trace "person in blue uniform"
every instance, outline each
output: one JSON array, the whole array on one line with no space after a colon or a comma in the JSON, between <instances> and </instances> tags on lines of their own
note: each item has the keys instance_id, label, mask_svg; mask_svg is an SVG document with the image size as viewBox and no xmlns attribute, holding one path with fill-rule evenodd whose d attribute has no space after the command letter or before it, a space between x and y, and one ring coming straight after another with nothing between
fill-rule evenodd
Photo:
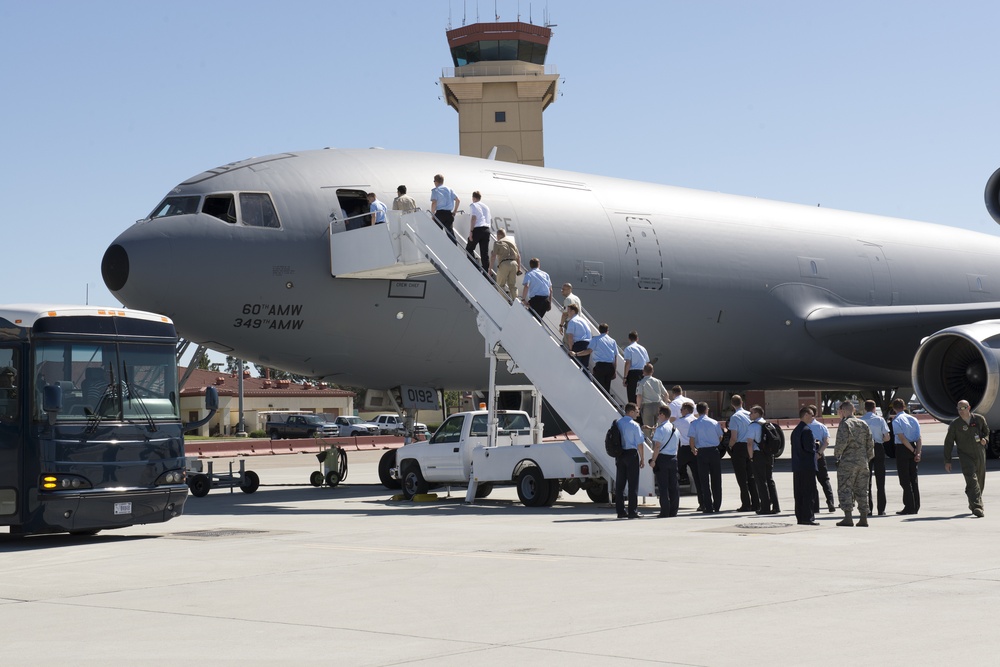
<instances>
[{"instance_id":1,"label":"person in blue uniform","mask_svg":"<svg viewBox=\"0 0 1000 667\"><path fill-rule=\"evenodd\" d=\"M706 402L699 402L696 407L698 417L691 422L689 429L689 445L697 460L699 505L706 514L720 512L722 500L721 455L719 448L724 433L717 421L708 417L709 408Z\"/></svg>"},{"instance_id":2,"label":"person in blue uniform","mask_svg":"<svg viewBox=\"0 0 1000 667\"><path fill-rule=\"evenodd\" d=\"M740 490L741 504L737 512L756 512L760 506L759 498L752 465L752 453L747 446L747 433L751 423L750 412L744 408L742 397L735 393L731 399L731 405L734 411L728 422L730 438L728 442L734 475Z\"/></svg>"},{"instance_id":3,"label":"person in blue uniform","mask_svg":"<svg viewBox=\"0 0 1000 667\"><path fill-rule=\"evenodd\" d=\"M677 429L670 423L671 411L668 406L661 406L658 411L656 428L653 435L653 454L651 463L657 482L660 498L660 510L658 517L663 518L676 517L679 507L679 482L677 460L677 455L679 451L680 435Z\"/></svg>"},{"instance_id":4,"label":"person in blue uniform","mask_svg":"<svg viewBox=\"0 0 1000 667\"><path fill-rule=\"evenodd\" d=\"M369 204L370 219L369 226L386 223L386 216L387 208L385 204L379 200L374 192L367 193L367 197Z\"/></svg>"},{"instance_id":5,"label":"person in blue uniform","mask_svg":"<svg viewBox=\"0 0 1000 667\"><path fill-rule=\"evenodd\" d=\"M540 260L532 257L529 261L530 270L524 275L522 299L526 307L530 308L539 319L543 319L551 307L552 285L550 276L540 268Z\"/></svg>"},{"instance_id":6,"label":"person in blue uniform","mask_svg":"<svg viewBox=\"0 0 1000 667\"><path fill-rule=\"evenodd\" d=\"M827 507L829 512L835 512L836 508L833 498L833 491L825 456L825 452L829 445L829 428L821 421L822 415L817 405L808 405L814 416L814 420L809 424L817 441L818 452L816 477L819 485L822 489L826 499ZM817 493L817 500L814 510L819 513L819 497Z\"/></svg>"},{"instance_id":7,"label":"person in blue uniform","mask_svg":"<svg viewBox=\"0 0 1000 667\"><path fill-rule=\"evenodd\" d=\"M775 485L773 479L773 472L774 456L765 452L760 448L763 426L765 422L763 408L756 404L750 411L750 417L751 421L746 431L746 445L748 449L759 500L759 506L755 513L761 515L781 513Z\"/></svg>"},{"instance_id":8,"label":"person in blue uniform","mask_svg":"<svg viewBox=\"0 0 1000 667\"><path fill-rule=\"evenodd\" d=\"M454 221L454 211L460 206L460 200L451 189L444 185L444 177L440 174L434 176L434 188L431 192L431 213L445 229L452 241L458 243L453 227Z\"/></svg>"},{"instance_id":9,"label":"person in blue uniform","mask_svg":"<svg viewBox=\"0 0 1000 667\"><path fill-rule=\"evenodd\" d=\"M641 449L644 444L644 437L641 428L636 420L638 409L634 403L625 404L625 415L618 420L617 424L622 437L622 454L616 460L616 509L618 518L641 518L642 514L637 511L637 494L640 468L644 467ZM625 514L625 491L628 486L628 512Z\"/></svg>"},{"instance_id":10,"label":"person in blue uniform","mask_svg":"<svg viewBox=\"0 0 1000 667\"><path fill-rule=\"evenodd\" d=\"M590 339L587 349L574 353L575 357L587 356L594 364L592 372L595 380L600 384L609 395L611 391L611 383L616 376L617 366L617 343L609 334L609 325L601 322L598 326L599 335Z\"/></svg>"},{"instance_id":11,"label":"person in blue uniform","mask_svg":"<svg viewBox=\"0 0 1000 667\"><path fill-rule=\"evenodd\" d=\"M790 437L793 479L793 488L795 512L797 523L801 525L819 525L815 520L814 502L817 496L816 477L818 451L815 437L810 425L815 418L809 407L802 407L799 412L800 421L793 431Z\"/></svg>"},{"instance_id":12,"label":"person in blue uniform","mask_svg":"<svg viewBox=\"0 0 1000 667\"><path fill-rule=\"evenodd\" d=\"M650 361L647 350L638 343L639 338L637 332L633 330L627 335L630 343L622 352L625 366L623 373L623 384L626 388L627 400L638 404L637 395L637 386L643 375L643 367ZM675 410L675 416L679 417L679 411Z\"/></svg>"},{"instance_id":13,"label":"person in blue uniform","mask_svg":"<svg viewBox=\"0 0 1000 667\"><path fill-rule=\"evenodd\" d=\"M875 454L870 463L869 500L869 515L873 514L876 508L879 516L885 515L887 501L885 489L885 475L886 471L885 462L886 457L885 444L890 438L890 430L885 420L875 412L876 405L874 400L866 400L864 405L866 413L860 418L867 423L872 433L875 447ZM871 480L875 481L876 491L875 502L873 505L872 485Z\"/></svg>"},{"instance_id":14,"label":"person in blue uniform","mask_svg":"<svg viewBox=\"0 0 1000 667\"><path fill-rule=\"evenodd\" d=\"M588 369L590 364L590 356L589 347L592 336L589 324L586 319L579 315L578 307L572 304L566 308L570 314L570 318L567 322L565 336L566 345L570 348L570 353L584 369Z\"/></svg>"},{"instance_id":15,"label":"person in blue uniform","mask_svg":"<svg viewBox=\"0 0 1000 667\"><path fill-rule=\"evenodd\" d=\"M893 428L895 439L896 466L900 485L903 490L903 509L895 513L902 515L918 514L920 506L920 498L918 480L918 465L921 461L922 445L920 426L916 419L906 412L907 404L902 398L895 398L892 404L897 413L893 421Z\"/></svg>"}]
</instances>

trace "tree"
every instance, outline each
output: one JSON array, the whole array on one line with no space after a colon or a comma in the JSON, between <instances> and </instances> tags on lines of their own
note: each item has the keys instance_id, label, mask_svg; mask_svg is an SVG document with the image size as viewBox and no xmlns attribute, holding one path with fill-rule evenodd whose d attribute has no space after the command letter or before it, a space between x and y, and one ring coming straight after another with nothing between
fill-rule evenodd
<instances>
[{"instance_id":1,"label":"tree","mask_svg":"<svg viewBox=\"0 0 1000 667\"><path fill-rule=\"evenodd\" d=\"M227 355L226 358L226 372L232 374L237 374L239 371L239 359L235 357ZM244 363L244 369L249 367Z\"/></svg>"},{"instance_id":2,"label":"tree","mask_svg":"<svg viewBox=\"0 0 1000 667\"><path fill-rule=\"evenodd\" d=\"M822 392L822 410L823 414L835 414L840 402L853 399L853 395L843 391L830 391L828 392Z\"/></svg>"},{"instance_id":3,"label":"tree","mask_svg":"<svg viewBox=\"0 0 1000 667\"><path fill-rule=\"evenodd\" d=\"M218 371L221 369L221 363L217 362L211 362L206 352L203 351L192 359L192 363L196 368L201 370Z\"/></svg>"}]
</instances>

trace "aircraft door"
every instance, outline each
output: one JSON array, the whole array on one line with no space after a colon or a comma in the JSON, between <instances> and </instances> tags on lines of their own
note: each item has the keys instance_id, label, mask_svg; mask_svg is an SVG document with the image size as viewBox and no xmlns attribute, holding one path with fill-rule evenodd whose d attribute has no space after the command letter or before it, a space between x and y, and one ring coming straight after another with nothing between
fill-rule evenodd
<instances>
[{"instance_id":1,"label":"aircraft door","mask_svg":"<svg viewBox=\"0 0 1000 667\"><path fill-rule=\"evenodd\" d=\"M862 248L872 272L872 287L869 291L867 305L892 305L891 277L888 264L881 247L877 245L862 242Z\"/></svg>"},{"instance_id":2,"label":"aircraft door","mask_svg":"<svg viewBox=\"0 0 1000 667\"><path fill-rule=\"evenodd\" d=\"M494 178L507 181L507 199L517 214L507 227L513 231L525 268L530 257L540 257L543 269L551 275L558 294L558 284L567 281L587 290L618 291L620 281L620 263L614 233L604 209L585 184L496 173ZM496 210L492 210L494 221L499 217Z\"/></svg>"},{"instance_id":3,"label":"aircraft door","mask_svg":"<svg viewBox=\"0 0 1000 667\"><path fill-rule=\"evenodd\" d=\"M18 522L21 486L20 480L21 471L22 411L20 405L22 378L20 373L19 350L12 347L0 347L0 525L8 525Z\"/></svg>"},{"instance_id":4,"label":"aircraft door","mask_svg":"<svg viewBox=\"0 0 1000 667\"><path fill-rule=\"evenodd\" d=\"M623 270L623 274L627 275L629 282L640 290L657 291L662 289L664 285L663 259L659 240L652 222L649 218L619 213L612 215L619 239Z\"/></svg>"}]
</instances>

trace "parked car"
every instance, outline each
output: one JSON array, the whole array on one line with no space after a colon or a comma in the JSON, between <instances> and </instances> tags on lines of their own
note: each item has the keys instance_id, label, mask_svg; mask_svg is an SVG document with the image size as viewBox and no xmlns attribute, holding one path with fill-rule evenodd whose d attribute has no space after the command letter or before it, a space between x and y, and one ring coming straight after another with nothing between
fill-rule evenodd
<instances>
[{"instance_id":1,"label":"parked car","mask_svg":"<svg viewBox=\"0 0 1000 667\"><path fill-rule=\"evenodd\" d=\"M334 424L330 424L317 415L275 415L266 423L266 430L272 439L312 437L318 436L327 437L337 437L340 428Z\"/></svg>"},{"instance_id":2,"label":"parked car","mask_svg":"<svg viewBox=\"0 0 1000 667\"><path fill-rule=\"evenodd\" d=\"M378 415L372 420L379 428L381 434L386 435L403 435L405 432L404 420L402 416L394 413L384 413ZM418 422L414 422L414 434L426 434L428 429L425 424Z\"/></svg>"},{"instance_id":3,"label":"parked car","mask_svg":"<svg viewBox=\"0 0 1000 667\"><path fill-rule=\"evenodd\" d=\"M376 424L364 421L360 417L352 416L340 416L336 418L335 423L339 428L340 432L340 436L344 437L373 435L379 435L379 428Z\"/></svg>"}]
</instances>

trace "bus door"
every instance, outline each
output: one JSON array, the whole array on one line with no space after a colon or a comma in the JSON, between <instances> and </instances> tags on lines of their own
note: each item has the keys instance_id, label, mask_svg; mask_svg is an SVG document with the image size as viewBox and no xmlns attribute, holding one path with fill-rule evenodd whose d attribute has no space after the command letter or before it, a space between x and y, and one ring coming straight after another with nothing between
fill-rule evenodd
<instances>
[{"instance_id":1,"label":"bus door","mask_svg":"<svg viewBox=\"0 0 1000 667\"><path fill-rule=\"evenodd\" d=\"M21 465L22 419L23 411L21 398L24 394L21 388L21 368L19 348L7 345L0 345L0 525L18 524L21 487Z\"/></svg>"}]
</instances>

